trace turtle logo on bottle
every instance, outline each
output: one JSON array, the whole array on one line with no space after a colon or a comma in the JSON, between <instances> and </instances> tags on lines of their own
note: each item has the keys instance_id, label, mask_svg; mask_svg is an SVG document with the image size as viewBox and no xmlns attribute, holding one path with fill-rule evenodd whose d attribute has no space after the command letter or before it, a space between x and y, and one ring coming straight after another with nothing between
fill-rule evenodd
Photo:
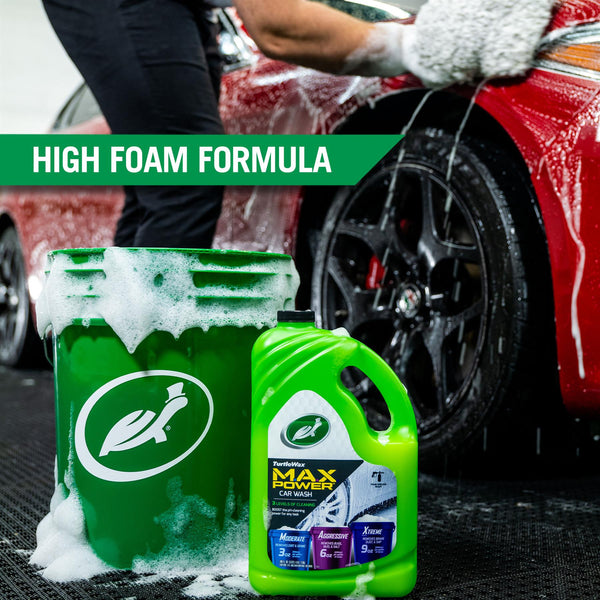
<instances>
[{"instance_id":1,"label":"turtle logo on bottle","mask_svg":"<svg viewBox=\"0 0 600 600\"><path fill-rule=\"evenodd\" d=\"M313 446L323 441L329 433L330 429L329 421L322 415L311 414L305 415L292 421L281 433L282 442L289 447L301 448Z\"/></svg>"},{"instance_id":2,"label":"turtle logo on bottle","mask_svg":"<svg viewBox=\"0 0 600 600\"><path fill-rule=\"evenodd\" d=\"M101 479L118 482L133 481L149 478L169 469L189 456L204 440L212 424L214 409L212 397L207 387L196 378L182 372L163 370L150 370L125 375L108 382L93 393L83 405L76 419L74 437L76 455L84 468L93 475Z\"/></svg>"}]
</instances>

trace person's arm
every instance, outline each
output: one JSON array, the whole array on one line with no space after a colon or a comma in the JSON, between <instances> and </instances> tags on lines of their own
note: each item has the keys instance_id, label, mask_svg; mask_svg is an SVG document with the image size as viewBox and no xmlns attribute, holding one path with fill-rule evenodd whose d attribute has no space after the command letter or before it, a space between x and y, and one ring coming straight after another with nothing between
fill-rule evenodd
<instances>
[{"instance_id":1,"label":"person's arm","mask_svg":"<svg viewBox=\"0 0 600 600\"><path fill-rule=\"evenodd\" d=\"M387 76L400 74L406 71L403 63L402 50L403 31L408 27L395 23L383 23L375 25L357 19L323 4L309 0L233 0L236 8L248 31L264 54L272 58L332 73Z\"/></svg>"},{"instance_id":2,"label":"person's arm","mask_svg":"<svg viewBox=\"0 0 600 600\"><path fill-rule=\"evenodd\" d=\"M369 24L318 2L307 0L234 0L235 5L250 34L264 53L273 58L333 73L388 77L411 71L427 86L437 88L472 80L477 77L512 76L525 73L531 65L540 39L552 15L553 0L429 0L421 7L414 26L391 22Z\"/></svg>"}]
</instances>

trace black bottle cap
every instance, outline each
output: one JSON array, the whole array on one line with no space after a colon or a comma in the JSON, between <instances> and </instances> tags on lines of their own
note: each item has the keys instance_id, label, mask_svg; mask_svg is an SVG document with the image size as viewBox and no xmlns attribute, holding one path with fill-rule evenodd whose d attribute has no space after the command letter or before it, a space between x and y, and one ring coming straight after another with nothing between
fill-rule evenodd
<instances>
[{"instance_id":1,"label":"black bottle cap","mask_svg":"<svg viewBox=\"0 0 600 600\"><path fill-rule=\"evenodd\" d=\"M315 315L314 311L310 310L285 310L277 312L277 322L310 322L314 323L315 319Z\"/></svg>"}]
</instances>

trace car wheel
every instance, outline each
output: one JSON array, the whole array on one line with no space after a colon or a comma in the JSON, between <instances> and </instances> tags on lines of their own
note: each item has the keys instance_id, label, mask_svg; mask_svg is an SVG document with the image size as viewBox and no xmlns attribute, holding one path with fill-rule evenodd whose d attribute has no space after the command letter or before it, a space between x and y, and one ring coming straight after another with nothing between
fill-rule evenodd
<instances>
[{"instance_id":1,"label":"car wheel","mask_svg":"<svg viewBox=\"0 0 600 600\"><path fill-rule=\"evenodd\" d=\"M544 276L547 257L544 237L528 191L531 184L516 179L520 169L491 145L462 140L455 148L454 137L438 130L423 130L410 133L401 144L402 161L393 156L384 160L354 188L340 189L326 217L313 268L312 302L321 325L329 329L343 327L384 357L406 386L413 404L419 429L420 459L423 466L435 467L455 461L483 431L500 407L510 403L520 374L533 372L525 363L532 358L531 340L552 347L552 325L535 313L539 295L548 292L538 279ZM363 374L353 369L344 373L344 382L365 407L370 424L380 429L386 425L386 409Z\"/></svg>"},{"instance_id":2,"label":"car wheel","mask_svg":"<svg viewBox=\"0 0 600 600\"><path fill-rule=\"evenodd\" d=\"M348 481L344 481L342 485L339 486L308 515L297 527L301 530L307 530L314 526L328 526L337 527L346 525L349 519L350 501L351 494Z\"/></svg>"},{"instance_id":3,"label":"car wheel","mask_svg":"<svg viewBox=\"0 0 600 600\"><path fill-rule=\"evenodd\" d=\"M35 351L40 349L40 344L35 335L30 314L30 304L24 260L18 236L14 227L10 226L0 232L0 364L8 366L18 366L30 361Z\"/></svg>"}]
</instances>

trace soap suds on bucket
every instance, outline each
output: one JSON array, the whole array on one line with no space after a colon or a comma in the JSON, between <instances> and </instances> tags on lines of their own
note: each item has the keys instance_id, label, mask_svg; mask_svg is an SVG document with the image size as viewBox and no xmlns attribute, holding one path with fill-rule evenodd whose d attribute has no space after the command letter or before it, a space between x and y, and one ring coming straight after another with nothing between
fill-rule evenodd
<instances>
[{"instance_id":1,"label":"soap suds on bucket","mask_svg":"<svg viewBox=\"0 0 600 600\"><path fill-rule=\"evenodd\" d=\"M113 570L97 557L86 540L84 515L77 492L73 484L72 478L67 478L70 491L65 484L58 484L51 500L49 514L39 523L36 532L37 546L29 560L30 564L42 568L40 574L47 579L58 582L65 582L80 579L85 579Z\"/></svg>"},{"instance_id":2,"label":"soap suds on bucket","mask_svg":"<svg viewBox=\"0 0 600 600\"><path fill-rule=\"evenodd\" d=\"M248 508L247 503L236 520L230 516L236 505L232 491L228 497L224 526L217 530L215 509L196 496L185 496L181 490L181 479L175 478L171 481L169 493L172 504L171 508L156 519L165 529L166 545L160 553L136 558L132 571L140 575L135 584L152 584L158 580L192 575L197 578L182 591L187 597L198 598L235 596L242 593L255 594L248 581ZM50 512L37 527L37 547L30 559L30 564L41 568L40 575L49 580L60 582L83 580L116 570L97 558L86 538L84 517L79 496L73 485L72 477L67 472L66 483L58 485L51 501ZM202 547L193 548L192 537L198 537L194 542Z\"/></svg>"},{"instance_id":3,"label":"soap suds on bucket","mask_svg":"<svg viewBox=\"0 0 600 600\"><path fill-rule=\"evenodd\" d=\"M277 309L293 309L300 278L289 256L229 251L108 248L85 251L59 251L50 254L46 282L37 304L38 332L42 337L50 326L56 335L75 321L88 326L92 319L103 319L113 330L131 353L153 331L167 331L177 339L185 330L197 327L206 331L211 327L271 327L275 325ZM227 257L234 258L229 266Z\"/></svg>"},{"instance_id":4,"label":"soap suds on bucket","mask_svg":"<svg viewBox=\"0 0 600 600\"><path fill-rule=\"evenodd\" d=\"M293 309L299 278L291 258L285 255L229 251L107 248L57 251L50 253L46 284L38 302L38 332L43 335L49 327L56 336L73 323L87 328L106 323L121 340L129 352L133 352L142 341L155 331L166 331L177 338L187 329L200 328L205 331L214 327L255 327L259 329L276 325L277 309ZM134 557L132 571L138 575L139 583L149 583L167 577L195 576L196 580L183 592L190 597L205 597L252 592L248 580L248 511L231 484L225 507L215 508L197 496L184 494L181 478L170 478L166 489L171 508L153 518L162 529L165 541L162 551ZM70 456L63 483L57 483L49 513L38 526L37 547L30 560L45 578L60 582L86 579L116 570L98 558L88 542L84 512L73 473L73 463Z\"/></svg>"},{"instance_id":5,"label":"soap suds on bucket","mask_svg":"<svg viewBox=\"0 0 600 600\"><path fill-rule=\"evenodd\" d=\"M196 576L196 580L182 591L188 596L204 598L221 595L253 592L248 580L248 507L247 502L237 518L233 518L237 505L232 484L226 504L224 525L220 528L217 524L217 510L196 496L182 494L181 478L174 478L169 484L168 494L172 504L171 508L156 519L164 530L166 542L164 547L160 552L135 559L132 571L139 573L157 573L164 577Z\"/></svg>"}]
</instances>

